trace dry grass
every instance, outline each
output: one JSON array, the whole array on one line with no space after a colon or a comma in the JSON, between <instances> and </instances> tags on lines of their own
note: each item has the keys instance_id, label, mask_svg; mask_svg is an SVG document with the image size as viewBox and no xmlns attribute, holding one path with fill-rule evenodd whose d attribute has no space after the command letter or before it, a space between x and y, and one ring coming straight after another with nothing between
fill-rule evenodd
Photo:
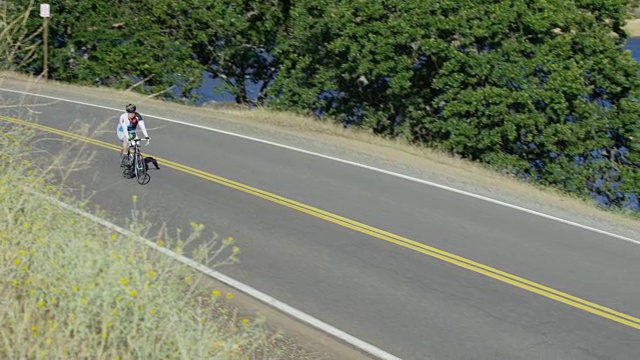
<instances>
[{"instance_id":1,"label":"dry grass","mask_svg":"<svg viewBox=\"0 0 640 360\"><path fill-rule=\"evenodd\" d=\"M624 30L628 33L630 37L640 37L640 19L630 19L632 20L628 20L626 25L624 26Z\"/></svg>"},{"instance_id":2,"label":"dry grass","mask_svg":"<svg viewBox=\"0 0 640 360\"><path fill-rule=\"evenodd\" d=\"M52 185L62 174L87 166L92 157L85 157L81 161L69 162L72 151L51 159L25 145L35 139L24 130L18 131L4 128L0 140L0 198L0 215L5 220L0 223L0 355L4 359L25 358L174 358L243 358L246 354L254 358L280 358L279 349L271 347L275 338L266 332L263 318L252 321L238 317L236 312L220 304L217 291L205 298L201 295L195 271L158 252L142 246L132 238L113 233L86 219L59 208L36 194L40 193L59 198L63 197L62 187ZM141 213L134 211L127 228L179 253L202 235L202 226L196 224L187 239L170 239L163 228L154 236L149 236L147 223ZM210 263L218 258L217 267L235 262L239 249L232 244L232 239L212 239L194 250L193 258Z\"/></svg>"},{"instance_id":3,"label":"dry grass","mask_svg":"<svg viewBox=\"0 0 640 360\"><path fill-rule=\"evenodd\" d=\"M458 158L399 140L391 140L379 137L366 130L343 127L337 124L291 113L261 109L251 110L199 107L170 103L131 92L99 87L80 86L52 81L46 83L33 77L13 72L3 72L0 76L9 87L37 93L52 93L56 95L98 104L136 102L140 108L150 109L149 113L155 113L178 119L196 119L202 122L227 122L257 129L291 135L309 142L319 141L432 174L443 180L486 189L490 192L504 194L531 202L543 204L565 211L626 226L636 231L640 229L640 224L635 215L624 211L609 211L598 207L594 200L576 197L553 188L524 183L508 175L491 170L480 164Z\"/></svg>"}]
</instances>

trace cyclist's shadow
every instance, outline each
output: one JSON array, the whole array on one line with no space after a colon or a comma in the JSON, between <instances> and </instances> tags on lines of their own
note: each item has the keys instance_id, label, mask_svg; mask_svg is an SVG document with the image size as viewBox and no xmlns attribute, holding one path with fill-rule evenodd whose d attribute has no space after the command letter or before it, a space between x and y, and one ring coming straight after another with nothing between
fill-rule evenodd
<instances>
[{"instance_id":1,"label":"cyclist's shadow","mask_svg":"<svg viewBox=\"0 0 640 360\"><path fill-rule=\"evenodd\" d=\"M160 168L156 159L152 157L148 157L143 155L144 162L145 164L146 170L149 170L149 163L152 163L157 171L158 170L161 169Z\"/></svg>"}]
</instances>

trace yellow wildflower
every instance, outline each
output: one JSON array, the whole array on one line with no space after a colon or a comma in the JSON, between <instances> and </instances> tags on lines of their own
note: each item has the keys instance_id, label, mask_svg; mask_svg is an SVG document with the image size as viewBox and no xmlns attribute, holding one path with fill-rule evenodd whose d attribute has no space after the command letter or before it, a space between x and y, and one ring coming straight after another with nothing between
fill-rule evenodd
<instances>
[{"instance_id":1,"label":"yellow wildflower","mask_svg":"<svg viewBox=\"0 0 640 360\"><path fill-rule=\"evenodd\" d=\"M214 290L213 289L212 294L214 297L218 297L220 295L220 291L216 290Z\"/></svg>"}]
</instances>

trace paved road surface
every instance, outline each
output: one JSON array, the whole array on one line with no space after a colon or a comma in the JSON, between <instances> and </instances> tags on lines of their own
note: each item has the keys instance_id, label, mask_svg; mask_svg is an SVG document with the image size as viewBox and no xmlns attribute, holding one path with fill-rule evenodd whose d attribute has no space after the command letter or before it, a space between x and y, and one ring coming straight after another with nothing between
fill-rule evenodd
<instances>
[{"instance_id":1,"label":"paved road surface","mask_svg":"<svg viewBox=\"0 0 640 360\"><path fill-rule=\"evenodd\" d=\"M185 227L192 219L222 234L235 236L242 250L241 263L223 271L227 274L404 359L640 359L640 330L386 241L338 225L231 188L164 167L152 173L152 180L145 188L121 177L117 152L98 148L98 160L92 169L76 176L98 193L94 199L119 219L129 215L131 195L138 194L142 208L156 221L168 221L170 225ZM152 141L146 152L337 214L487 265L636 317L640 314L640 246L578 228L406 180L259 143L148 118ZM76 117L93 126L106 123L108 132L96 137L117 145L114 131L117 112L60 102L41 109L39 123L67 131ZM0 109L2 115L32 116L24 109ZM27 103L43 103L51 100L27 97ZM14 96L3 91L5 99Z\"/></svg>"}]
</instances>

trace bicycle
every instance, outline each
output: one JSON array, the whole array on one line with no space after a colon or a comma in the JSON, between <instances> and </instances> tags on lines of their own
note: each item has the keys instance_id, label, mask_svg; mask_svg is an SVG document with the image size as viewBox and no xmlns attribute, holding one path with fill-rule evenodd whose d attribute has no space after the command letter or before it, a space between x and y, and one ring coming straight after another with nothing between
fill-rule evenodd
<instances>
[{"instance_id":1,"label":"bicycle","mask_svg":"<svg viewBox=\"0 0 640 360\"><path fill-rule=\"evenodd\" d=\"M131 168L132 166L137 181L140 185L144 185L150 181L150 176L147 172L147 170L143 155L142 155L140 147L140 140L137 136L135 139L129 141L130 146L127 155L129 160L129 164L123 171L123 177L130 178Z\"/></svg>"}]
</instances>

